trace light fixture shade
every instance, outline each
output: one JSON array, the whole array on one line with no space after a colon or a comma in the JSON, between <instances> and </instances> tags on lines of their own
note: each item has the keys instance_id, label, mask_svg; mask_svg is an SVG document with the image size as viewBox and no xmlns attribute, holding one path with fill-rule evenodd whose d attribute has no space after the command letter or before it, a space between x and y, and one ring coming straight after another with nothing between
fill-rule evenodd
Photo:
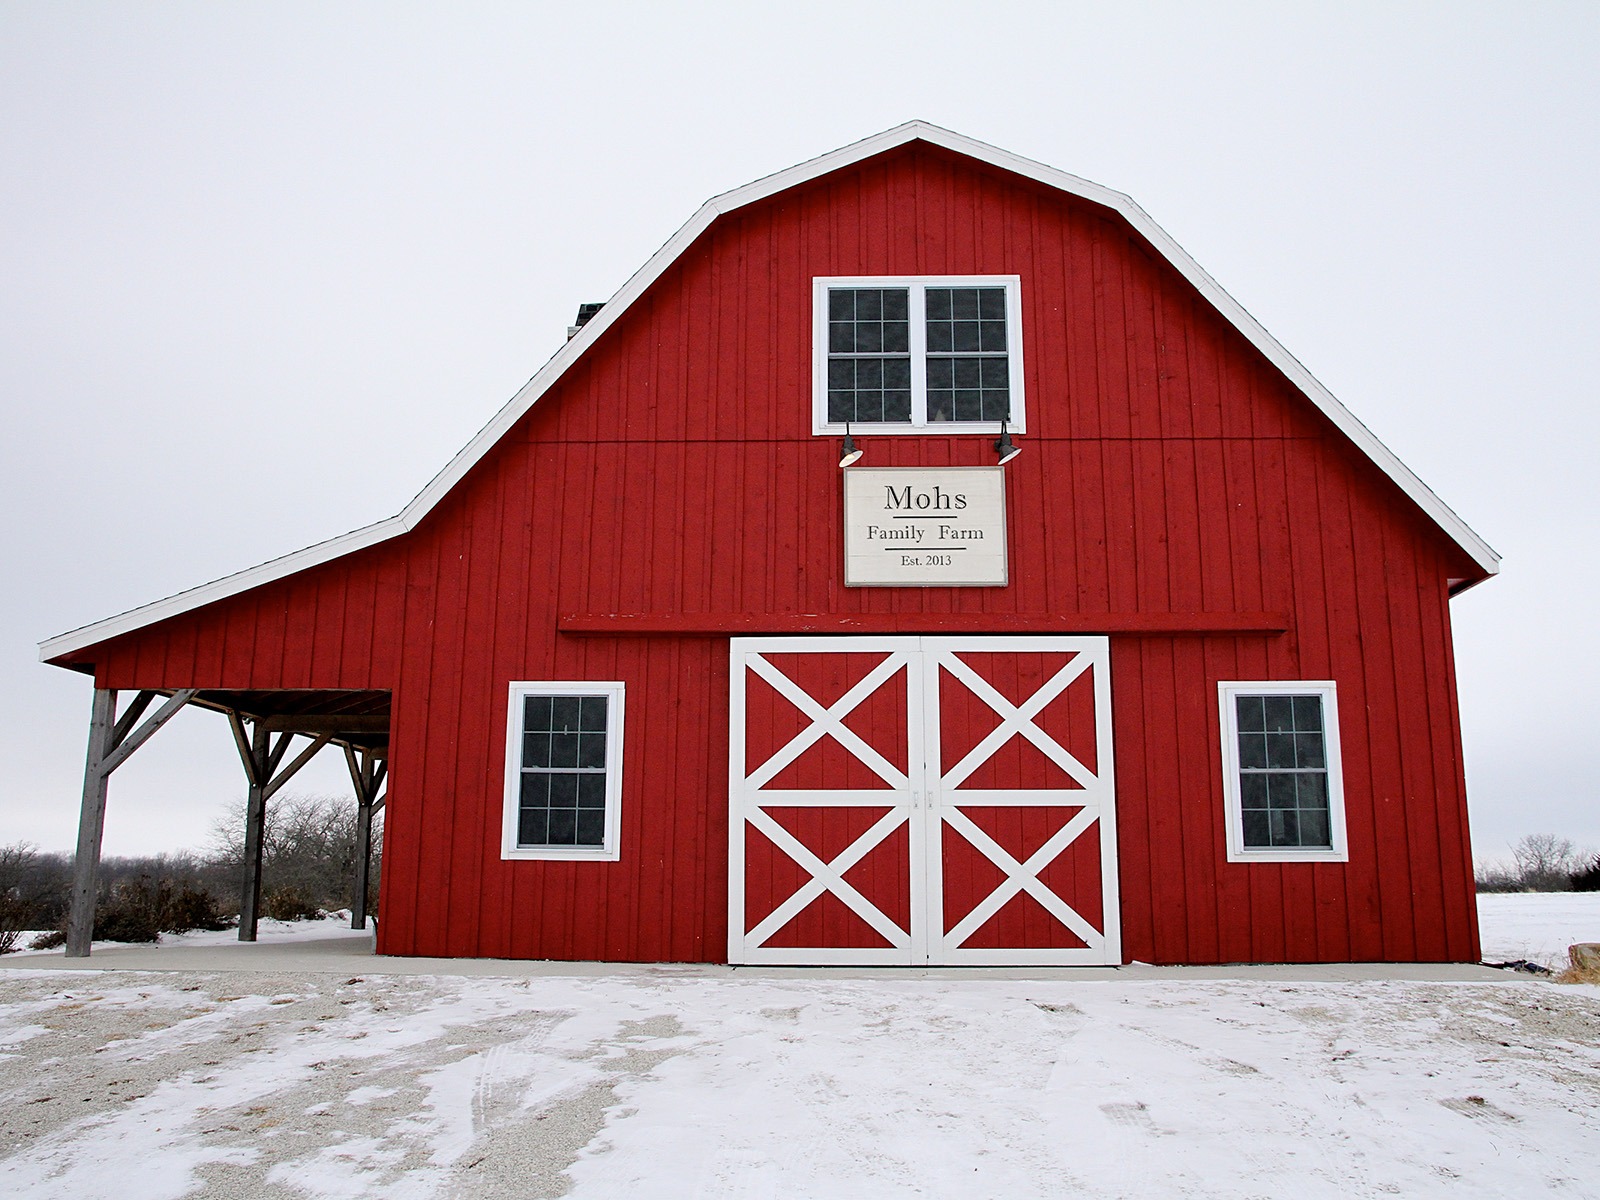
<instances>
[{"instance_id":1,"label":"light fixture shade","mask_svg":"<svg viewBox=\"0 0 1600 1200\"><path fill-rule=\"evenodd\" d=\"M847 433L843 445L839 466L843 468L851 466L862 457L863 451L854 442L853 438L847 426Z\"/></svg>"},{"instance_id":2,"label":"light fixture shade","mask_svg":"<svg viewBox=\"0 0 1600 1200\"><path fill-rule=\"evenodd\" d=\"M1004 465L1020 454L1020 448L1012 440L1008 430L1006 421L1002 420L1002 430L1000 438L995 442L994 447L998 457L998 465Z\"/></svg>"}]
</instances>

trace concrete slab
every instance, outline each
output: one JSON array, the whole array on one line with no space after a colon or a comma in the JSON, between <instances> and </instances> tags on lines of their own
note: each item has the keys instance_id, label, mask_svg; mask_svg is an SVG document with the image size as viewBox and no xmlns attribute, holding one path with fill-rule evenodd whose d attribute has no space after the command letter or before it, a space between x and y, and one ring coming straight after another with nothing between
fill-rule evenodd
<instances>
[{"instance_id":1,"label":"concrete slab","mask_svg":"<svg viewBox=\"0 0 1600 1200\"><path fill-rule=\"evenodd\" d=\"M66 959L61 951L12 955L0 959L0 969L191 972L303 972L341 974L520 978L541 977L714 977L900 979L1130 980L1243 980L1304 982L1432 981L1437 982L1509 982L1532 977L1476 964L1359 963L1351 964L1246 964L1211 966L1171 966L976 968L732 967L720 964L656 964L379 956L373 954L374 934L353 931L340 936L251 943L97 947L88 959Z\"/></svg>"}]
</instances>

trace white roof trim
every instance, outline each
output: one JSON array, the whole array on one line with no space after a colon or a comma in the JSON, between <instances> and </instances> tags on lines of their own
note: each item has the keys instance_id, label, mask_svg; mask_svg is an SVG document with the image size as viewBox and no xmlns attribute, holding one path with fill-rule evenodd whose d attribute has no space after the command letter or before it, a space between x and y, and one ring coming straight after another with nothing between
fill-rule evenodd
<instances>
[{"instance_id":1,"label":"white roof trim","mask_svg":"<svg viewBox=\"0 0 1600 1200\"><path fill-rule=\"evenodd\" d=\"M912 121L717 196L706 202L464 447L398 515L260 565L41 642L40 660L53 659L392 538L413 529L588 348L719 216L912 141L924 141L1115 210L1252 343L1489 575L1498 573L1499 556L1127 195L922 121Z\"/></svg>"}]
</instances>

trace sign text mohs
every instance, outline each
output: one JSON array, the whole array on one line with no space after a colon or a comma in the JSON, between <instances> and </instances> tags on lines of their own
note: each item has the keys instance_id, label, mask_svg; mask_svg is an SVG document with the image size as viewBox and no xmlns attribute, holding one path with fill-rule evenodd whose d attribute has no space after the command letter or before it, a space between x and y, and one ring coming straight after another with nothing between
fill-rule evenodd
<instances>
[{"instance_id":1,"label":"sign text mohs","mask_svg":"<svg viewBox=\"0 0 1600 1200\"><path fill-rule=\"evenodd\" d=\"M1003 468L997 467L965 468L852 468L844 470L845 580L846 586L1005 586L1007 582L1006 530Z\"/></svg>"}]
</instances>

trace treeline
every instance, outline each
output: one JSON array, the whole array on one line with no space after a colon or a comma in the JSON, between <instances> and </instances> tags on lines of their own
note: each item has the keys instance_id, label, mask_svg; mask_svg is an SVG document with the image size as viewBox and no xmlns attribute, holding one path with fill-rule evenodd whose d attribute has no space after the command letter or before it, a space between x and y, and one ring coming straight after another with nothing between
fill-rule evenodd
<instances>
[{"instance_id":1,"label":"treeline","mask_svg":"<svg viewBox=\"0 0 1600 1200\"><path fill-rule=\"evenodd\" d=\"M160 933L236 926L244 879L244 807L242 801L213 825L207 845L199 851L153 857L102 857L97 878L96 940L154 941ZM262 916L291 921L353 906L356 877L357 806L346 796L293 795L274 798L268 805L263 850ZM18 934L30 930L55 931L43 944L59 944L64 938L72 885L73 855L40 851L26 844L0 845L0 954L18 948ZM374 820L367 911L375 913L380 879L382 812Z\"/></svg>"},{"instance_id":2,"label":"treeline","mask_svg":"<svg viewBox=\"0 0 1600 1200\"><path fill-rule=\"evenodd\" d=\"M1520 839L1512 848L1511 861L1480 860L1475 871L1477 892L1527 892L1600 891L1600 854L1578 848L1568 839L1551 834L1534 834Z\"/></svg>"}]
</instances>

